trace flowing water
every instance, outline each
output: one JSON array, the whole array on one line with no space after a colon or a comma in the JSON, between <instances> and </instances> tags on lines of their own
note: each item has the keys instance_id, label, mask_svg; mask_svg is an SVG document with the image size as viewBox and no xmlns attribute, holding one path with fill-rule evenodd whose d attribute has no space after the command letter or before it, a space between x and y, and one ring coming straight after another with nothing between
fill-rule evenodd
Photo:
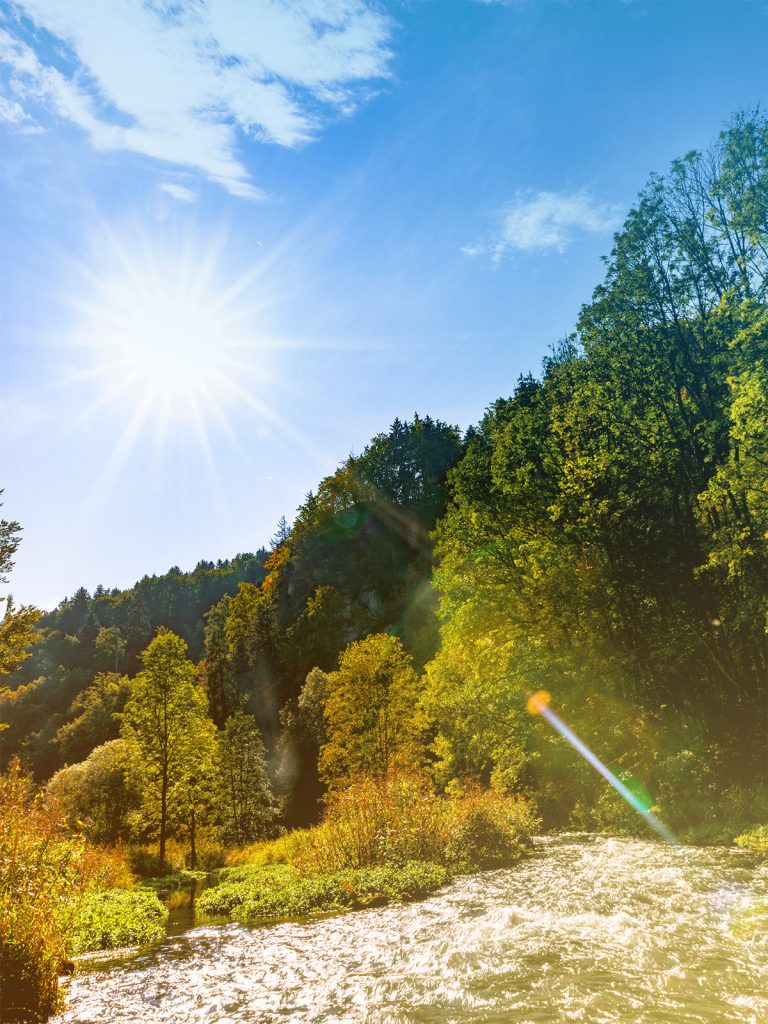
<instances>
[{"instance_id":1,"label":"flowing water","mask_svg":"<svg viewBox=\"0 0 768 1024\"><path fill-rule=\"evenodd\" d=\"M325 1022L380 1024L414 1022L514 1022L520 1024L567 1021L678 1024L702 1022L768 1023L768 865L738 850L673 847L631 839L567 836L537 841L535 857L512 869L462 878L428 900L301 922L249 927L233 924L193 928L130 956L86 967L71 983L68 1010L55 1022L103 1022L107 1024L217 1024Z\"/></svg>"}]
</instances>

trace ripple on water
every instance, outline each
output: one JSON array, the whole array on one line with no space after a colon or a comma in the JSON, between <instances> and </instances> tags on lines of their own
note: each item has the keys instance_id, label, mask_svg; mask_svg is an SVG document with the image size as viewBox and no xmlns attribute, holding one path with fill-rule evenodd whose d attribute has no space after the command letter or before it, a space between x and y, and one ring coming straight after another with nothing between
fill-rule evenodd
<instances>
[{"instance_id":1,"label":"ripple on water","mask_svg":"<svg viewBox=\"0 0 768 1024\"><path fill-rule=\"evenodd\" d=\"M260 928L234 924L194 929L118 962L89 967L71 982L68 1007L55 1024L318 1024L331 1021L340 1024L551 1024L581 1020L590 1024L764 1024L768 1019L768 868L738 850L676 848L635 840L568 836L538 841L536 856L515 868L460 879L441 893L419 904L379 908L303 923L286 923Z\"/></svg>"}]
</instances>

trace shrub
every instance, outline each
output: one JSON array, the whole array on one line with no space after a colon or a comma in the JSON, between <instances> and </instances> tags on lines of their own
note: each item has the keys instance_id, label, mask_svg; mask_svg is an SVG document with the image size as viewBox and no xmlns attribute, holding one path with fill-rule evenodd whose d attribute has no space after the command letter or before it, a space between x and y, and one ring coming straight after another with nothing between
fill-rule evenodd
<instances>
[{"instance_id":1,"label":"shrub","mask_svg":"<svg viewBox=\"0 0 768 1024\"><path fill-rule=\"evenodd\" d=\"M449 798L438 796L424 778L410 775L397 777L382 783L362 779L343 793L333 797L321 825L307 832L294 853L294 861L306 871L332 871L383 864L400 864L417 860L441 864L455 871L470 871L514 862L522 855L539 823L531 804L522 797L472 789L460 796Z\"/></svg>"},{"instance_id":2,"label":"shrub","mask_svg":"<svg viewBox=\"0 0 768 1024\"><path fill-rule=\"evenodd\" d=\"M321 825L308 831L294 853L295 861L307 871L331 872L386 863L404 863L409 860L441 861L445 838L445 800L437 796L426 779L417 775L399 775L379 781L364 777L329 799L324 820Z\"/></svg>"},{"instance_id":3,"label":"shrub","mask_svg":"<svg viewBox=\"0 0 768 1024\"><path fill-rule=\"evenodd\" d=\"M67 837L61 815L55 805L45 806L42 794L33 795L31 785L14 762L0 781L0 1017L3 1021L26 1020L43 1020L59 1007L58 975L67 951L67 935L87 881L89 868L84 840Z\"/></svg>"},{"instance_id":4,"label":"shrub","mask_svg":"<svg viewBox=\"0 0 768 1024\"><path fill-rule=\"evenodd\" d=\"M449 801L444 853L440 860L456 871L470 871L501 867L519 860L530 847L531 837L540 824L530 803L523 798L490 791L470 790L460 798Z\"/></svg>"},{"instance_id":5,"label":"shrub","mask_svg":"<svg viewBox=\"0 0 768 1024\"><path fill-rule=\"evenodd\" d=\"M225 856L225 864L229 866L250 865L264 866L275 864L293 862L300 854L308 840L309 829L301 829L289 832L274 839L261 841L227 852Z\"/></svg>"},{"instance_id":6,"label":"shrub","mask_svg":"<svg viewBox=\"0 0 768 1024\"><path fill-rule=\"evenodd\" d=\"M741 848L752 851L763 853L768 853L768 825L762 825L751 829L738 836L734 839L734 843Z\"/></svg>"},{"instance_id":7,"label":"shrub","mask_svg":"<svg viewBox=\"0 0 768 1024\"><path fill-rule=\"evenodd\" d=\"M380 781L361 777L345 791L329 796L324 821L314 828L295 831L268 843L255 844L227 856L228 865L248 864L256 866L283 863L294 864L302 874L333 873L353 868L422 861L444 865L454 871L468 871L515 862L529 846L531 837L541 824L530 802L521 797L476 789L451 797L438 796L424 775L402 774Z\"/></svg>"},{"instance_id":8,"label":"shrub","mask_svg":"<svg viewBox=\"0 0 768 1024\"><path fill-rule=\"evenodd\" d=\"M128 849L128 860L131 871L141 877L159 877L177 873L185 869L186 865L187 855L185 847L174 840L170 839L166 841L165 859L161 861L155 845L142 844L138 845L131 845Z\"/></svg>"},{"instance_id":9,"label":"shrub","mask_svg":"<svg viewBox=\"0 0 768 1024\"><path fill-rule=\"evenodd\" d=\"M68 945L69 953L74 954L144 944L163 936L168 912L155 893L144 890L129 891L112 890L97 892L90 892L85 895L75 915Z\"/></svg>"},{"instance_id":10,"label":"shrub","mask_svg":"<svg viewBox=\"0 0 768 1024\"><path fill-rule=\"evenodd\" d=\"M100 889L118 889L129 890L134 887L134 878L129 866L128 855L127 851L120 847L109 849L92 846L86 846L84 852L85 874L88 880L89 888Z\"/></svg>"}]
</instances>

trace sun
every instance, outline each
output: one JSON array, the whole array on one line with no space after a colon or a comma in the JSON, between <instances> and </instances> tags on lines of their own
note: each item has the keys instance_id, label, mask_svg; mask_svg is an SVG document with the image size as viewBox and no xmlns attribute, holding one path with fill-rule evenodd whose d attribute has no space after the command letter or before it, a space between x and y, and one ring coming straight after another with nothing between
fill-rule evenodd
<instances>
[{"instance_id":1,"label":"sun","mask_svg":"<svg viewBox=\"0 0 768 1024\"><path fill-rule=\"evenodd\" d=\"M261 271L258 263L237 274L227 268L225 240L220 236L201 242L169 243L167 239L121 239L110 233L107 243L82 271L80 286L68 303L74 312L70 343L74 366L70 379L89 386L92 398L83 415L87 419L108 411L111 417L124 420L119 448L130 448L142 434L150 433L161 443L174 431L189 434L189 426L205 445L211 429L221 429L233 436L231 418L237 406L246 407L274 425L280 426L280 419L264 398L273 375L274 355L281 343L270 338L259 318L268 304L254 297Z\"/></svg>"},{"instance_id":2,"label":"sun","mask_svg":"<svg viewBox=\"0 0 768 1024\"><path fill-rule=\"evenodd\" d=\"M183 417L227 401L235 395L238 375L245 369L246 355L256 347L254 340L241 333L242 327L228 310L223 310L212 295L198 287L191 289L168 277L161 280L139 280L133 275L130 279L110 282L106 289L108 301L99 311L89 340L93 371L107 381L111 390L134 396L164 416Z\"/></svg>"}]
</instances>

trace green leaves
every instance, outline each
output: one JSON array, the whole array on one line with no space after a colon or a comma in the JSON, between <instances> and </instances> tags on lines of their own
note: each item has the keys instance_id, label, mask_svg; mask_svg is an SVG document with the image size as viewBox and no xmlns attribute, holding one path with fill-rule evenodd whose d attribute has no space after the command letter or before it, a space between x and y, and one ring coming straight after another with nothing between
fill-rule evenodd
<instances>
[{"instance_id":1,"label":"green leaves","mask_svg":"<svg viewBox=\"0 0 768 1024\"><path fill-rule=\"evenodd\" d=\"M417 712L418 680L410 658L397 638L386 634L372 634L363 640L349 645L340 657L339 670L327 675L327 695L325 699L325 716L328 739L321 749L319 765L321 777L333 788L359 772L383 778L389 770L416 765L419 759L418 738L419 726Z\"/></svg>"}]
</instances>

